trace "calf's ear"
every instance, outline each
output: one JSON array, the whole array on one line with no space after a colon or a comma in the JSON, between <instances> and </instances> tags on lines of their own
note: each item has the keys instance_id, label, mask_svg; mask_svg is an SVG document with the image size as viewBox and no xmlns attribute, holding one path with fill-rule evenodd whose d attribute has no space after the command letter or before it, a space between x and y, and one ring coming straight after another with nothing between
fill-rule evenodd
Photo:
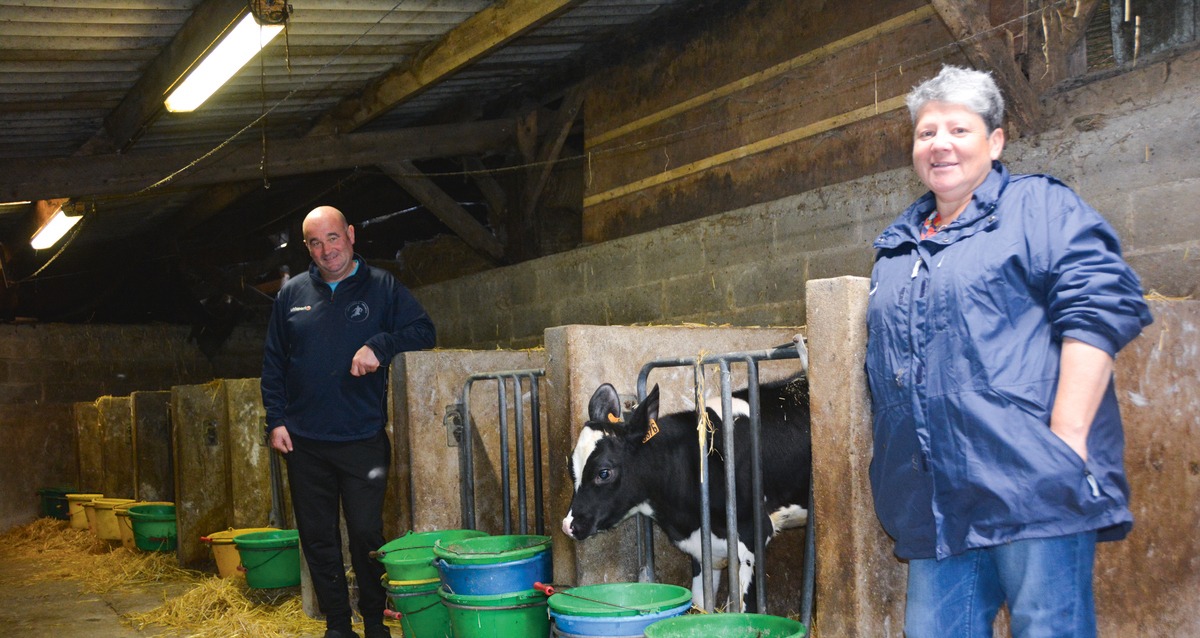
<instances>
[{"instance_id":1,"label":"calf's ear","mask_svg":"<svg viewBox=\"0 0 1200 638\"><path fill-rule=\"evenodd\" d=\"M645 399L641 401L629 419L629 429L626 436L638 438L643 444L659 432L657 422L659 410L659 387L657 383L648 394Z\"/></svg>"},{"instance_id":2,"label":"calf's ear","mask_svg":"<svg viewBox=\"0 0 1200 638\"><path fill-rule=\"evenodd\" d=\"M619 395L614 387L610 384L605 383L596 389L589 402L589 420L593 422L610 422L609 414L617 419L621 419L622 413Z\"/></svg>"}]
</instances>

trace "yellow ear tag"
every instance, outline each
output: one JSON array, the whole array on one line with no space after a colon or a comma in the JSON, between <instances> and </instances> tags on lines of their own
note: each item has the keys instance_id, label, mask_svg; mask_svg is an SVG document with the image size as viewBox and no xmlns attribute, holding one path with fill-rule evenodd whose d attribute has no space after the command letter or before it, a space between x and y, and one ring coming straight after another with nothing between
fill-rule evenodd
<instances>
[{"instance_id":1,"label":"yellow ear tag","mask_svg":"<svg viewBox=\"0 0 1200 638\"><path fill-rule=\"evenodd\" d=\"M607 416L609 422L614 424L622 422L622 420L615 415L611 413L610 412Z\"/></svg>"},{"instance_id":2,"label":"yellow ear tag","mask_svg":"<svg viewBox=\"0 0 1200 638\"><path fill-rule=\"evenodd\" d=\"M649 427L646 434L642 441L643 445L660 432L659 427L654 419L650 419L649 423Z\"/></svg>"}]
</instances>

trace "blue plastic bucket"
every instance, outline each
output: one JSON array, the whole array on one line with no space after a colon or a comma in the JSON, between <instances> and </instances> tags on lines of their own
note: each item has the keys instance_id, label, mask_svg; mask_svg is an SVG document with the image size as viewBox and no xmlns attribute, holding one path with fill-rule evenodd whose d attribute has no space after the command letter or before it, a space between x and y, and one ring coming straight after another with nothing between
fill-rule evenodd
<instances>
[{"instance_id":1,"label":"blue plastic bucket","mask_svg":"<svg viewBox=\"0 0 1200 638\"><path fill-rule=\"evenodd\" d=\"M506 562L486 564L451 564L440 558L434 561L446 590L454 595L478 596L510 593L532 589L536 582L551 582L553 574L552 555L550 551L543 551L528 558Z\"/></svg>"},{"instance_id":2,"label":"blue plastic bucket","mask_svg":"<svg viewBox=\"0 0 1200 638\"><path fill-rule=\"evenodd\" d=\"M562 614L550 609L550 615L558 631L573 636L600 637L642 637L646 627L658 621L684 614L691 608L692 602L688 602L673 608L657 612L640 615L624 616L582 616Z\"/></svg>"}]
</instances>

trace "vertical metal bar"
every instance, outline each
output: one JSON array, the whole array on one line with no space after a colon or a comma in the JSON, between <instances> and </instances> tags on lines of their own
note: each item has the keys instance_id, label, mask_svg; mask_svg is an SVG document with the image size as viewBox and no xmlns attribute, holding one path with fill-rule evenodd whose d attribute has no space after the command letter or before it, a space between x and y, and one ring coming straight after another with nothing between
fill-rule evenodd
<instances>
[{"instance_id":1,"label":"vertical metal bar","mask_svg":"<svg viewBox=\"0 0 1200 638\"><path fill-rule=\"evenodd\" d=\"M742 613L741 587L737 503L736 446L734 439L735 433L732 405L731 374L728 360L721 359L719 363L722 414L721 419L721 430L723 441L725 480L725 504L728 582L729 598L729 611L733 613Z\"/></svg>"},{"instance_id":2,"label":"vertical metal bar","mask_svg":"<svg viewBox=\"0 0 1200 638\"><path fill-rule=\"evenodd\" d=\"M525 457L524 410L524 403L522 399L522 380L520 376L512 375L515 419L514 424L516 439L515 449L516 453L517 475L518 533L523 534L528 534L528 514Z\"/></svg>"},{"instance_id":3,"label":"vertical metal bar","mask_svg":"<svg viewBox=\"0 0 1200 638\"><path fill-rule=\"evenodd\" d=\"M750 409L751 491L753 511L754 549L755 560L754 579L756 593L757 613L768 614L767 607L765 565L766 534L764 528L762 459L761 436L762 420L758 368L757 361L747 356L745 360L747 367L747 381L748 401Z\"/></svg>"},{"instance_id":4,"label":"vertical metal bar","mask_svg":"<svg viewBox=\"0 0 1200 638\"><path fill-rule=\"evenodd\" d=\"M808 504L808 513L805 530L805 547L803 559L803 585L804 589L800 614L800 622L811 632L811 624L814 604L815 574L815 555L814 492L814 486L810 477L810 486Z\"/></svg>"},{"instance_id":5,"label":"vertical metal bar","mask_svg":"<svg viewBox=\"0 0 1200 638\"><path fill-rule=\"evenodd\" d=\"M460 412L463 420L462 427L462 441L460 441L460 491L462 523L464 529L476 529L475 510L474 479L473 452L473 426L470 414L470 389L473 381L469 378L465 383L462 391Z\"/></svg>"},{"instance_id":6,"label":"vertical metal bar","mask_svg":"<svg viewBox=\"0 0 1200 638\"><path fill-rule=\"evenodd\" d=\"M535 523L535 533L539 535L545 534L542 464L542 441L540 421L539 379L536 374L531 373L529 377L530 381L530 413L531 432L533 443L533 460Z\"/></svg>"},{"instance_id":7,"label":"vertical metal bar","mask_svg":"<svg viewBox=\"0 0 1200 638\"><path fill-rule=\"evenodd\" d=\"M712 529L711 525L709 469L707 457L708 453L708 431L703 425L703 419L705 412L704 401L700 388L704 372L702 364L697 362L693 367L699 450L699 466L701 509L701 528L700 532L701 550L701 570L704 611L712 613L715 608L712 574Z\"/></svg>"},{"instance_id":8,"label":"vertical metal bar","mask_svg":"<svg viewBox=\"0 0 1200 638\"><path fill-rule=\"evenodd\" d=\"M510 464L508 444L508 414L505 379L502 377L497 379L497 393L499 417L501 468L502 506L504 526L505 535L512 533L511 506L511 488L509 474Z\"/></svg>"}]
</instances>

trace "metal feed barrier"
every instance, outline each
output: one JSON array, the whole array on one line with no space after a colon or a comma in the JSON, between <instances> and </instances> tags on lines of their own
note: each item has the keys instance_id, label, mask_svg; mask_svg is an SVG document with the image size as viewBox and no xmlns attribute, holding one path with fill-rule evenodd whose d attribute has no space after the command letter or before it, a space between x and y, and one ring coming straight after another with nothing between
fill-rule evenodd
<instances>
[{"instance_id":1,"label":"metal feed barrier","mask_svg":"<svg viewBox=\"0 0 1200 638\"><path fill-rule=\"evenodd\" d=\"M536 534L545 535L542 464L542 437L540 421L539 378L545 375L544 369L526 369L474 374L468 377L463 386L459 403L448 406L444 420L451 443L459 446L461 514L464 528L476 529L476 513L473 450L473 433L474 423L470 413L470 394L472 385L479 381L496 380L501 462L500 471L503 507L504 534L513 534L512 495L510 472L508 388L512 387L517 479L518 534L528 534L528 502L525 454L525 417L522 398L523 382L527 380L530 396L529 433L532 439L532 454L534 525Z\"/></svg>"},{"instance_id":2,"label":"metal feed barrier","mask_svg":"<svg viewBox=\"0 0 1200 638\"><path fill-rule=\"evenodd\" d=\"M757 607L760 613L767 613L765 559L762 523L763 494L760 439L761 423L758 365L760 361L800 359L802 370L807 374L808 362L807 351L803 339L797 336L796 342L767 350L654 360L644 365L639 374L637 385L638 401L645 400L647 379L651 371L658 368L692 366L697 419L704 408L703 386L704 366L719 365L722 408L722 415L732 414L731 364L744 363L747 368L748 401L750 408L750 439L752 466L752 490L755 527L755 574ZM700 457L701 471L701 566L704 607L707 612L714 612L714 595L712 583L712 557L710 501L707 458L703 453ZM815 573L815 549L812 486L811 477L803 564L803 595L800 620L807 628L811 622ZM726 520L729 563L728 586L730 592L738 592L741 588L737 557L738 543L736 490L727 489ZM638 515L639 580L654 581L652 522L646 517ZM736 485L734 454L726 454L725 485ZM734 449L734 428L726 427L722 429L726 451ZM730 595L730 612L742 612L740 597ZM707 432L700 433L702 450L706 445Z\"/></svg>"}]
</instances>

